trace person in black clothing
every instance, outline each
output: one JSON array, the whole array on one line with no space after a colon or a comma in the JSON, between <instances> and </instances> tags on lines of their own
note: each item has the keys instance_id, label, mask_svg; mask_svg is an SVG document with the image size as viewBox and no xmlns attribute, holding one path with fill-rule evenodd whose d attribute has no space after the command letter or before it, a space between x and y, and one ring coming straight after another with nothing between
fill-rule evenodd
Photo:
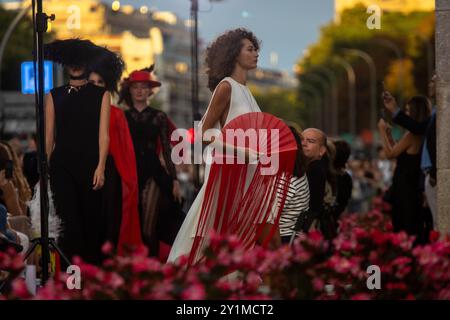
<instances>
[{"instance_id":1,"label":"person in black clothing","mask_svg":"<svg viewBox=\"0 0 450 320\"><path fill-rule=\"evenodd\" d=\"M26 152L23 156L22 165L22 170L24 174L31 189L32 193L34 193L34 188L36 184L37 184L39 180L38 163L38 158L37 151L35 150L34 150ZM37 144L36 137L35 133L32 136L32 140L34 144Z\"/></svg>"},{"instance_id":2,"label":"person in black clothing","mask_svg":"<svg viewBox=\"0 0 450 320\"><path fill-rule=\"evenodd\" d=\"M77 255L87 262L95 264L100 264L102 258L101 249L103 242L99 232L104 222L101 215L102 197L101 189L105 179L104 175L106 158L108 153L109 140L110 96L106 89L93 85L87 81L86 69L88 62L104 49L87 40L71 39L67 40L58 40L46 45L45 50L46 57L65 66L71 78L68 84L52 89L45 99L46 119L46 151L49 162L50 183L54 196L56 213L61 217L63 228L62 236L58 240L60 247L69 259Z\"/></svg>"},{"instance_id":3,"label":"person in black clothing","mask_svg":"<svg viewBox=\"0 0 450 320\"><path fill-rule=\"evenodd\" d=\"M421 149L423 141L423 136L415 135L408 131L396 144L393 140L390 134L390 130L384 120L380 119L378 127L385 152L388 159L397 159L397 165L394 174L391 189L392 217L392 221L395 232L406 231L408 234L417 236L419 242L423 236L425 223L423 216L422 205L422 193L419 189L419 182L421 175L420 165L421 163ZM406 115L418 122L423 122L429 117L431 107L428 99L423 96L415 96L409 100L406 106Z\"/></svg>"},{"instance_id":4,"label":"person in black clothing","mask_svg":"<svg viewBox=\"0 0 450 320\"><path fill-rule=\"evenodd\" d=\"M172 244L184 219L180 206L181 200L181 191L177 176L175 167L171 159L171 153L168 129L168 118L165 113L148 105L148 99L153 93L152 89L161 85L158 81L153 80L151 73L153 67L149 70L143 70L133 71L127 79L122 84L119 103L125 102L128 108L125 113L133 142L135 150L139 192L139 209L143 242L149 247L151 256L159 256L159 242L162 241L170 245ZM158 148L159 144L162 149L165 167L160 163Z\"/></svg>"},{"instance_id":5,"label":"person in black clothing","mask_svg":"<svg viewBox=\"0 0 450 320\"><path fill-rule=\"evenodd\" d=\"M420 166L425 178L420 180L420 188L425 191L428 206L432 213L434 225L436 222L437 209L436 206L436 188L437 180L436 171L437 173L436 160L436 107L433 107L431 115L422 121L417 121L406 114L398 107L396 102L392 95L388 92L383 92L383 99L385 107L392 115L393 122L403 127L415 135L425 135L425 140L421 152L421 161ZM433 104L435 100L435 87L436 75L434 74L431 79L428 86L428 95Z\"/></svg>"},{"instance_id":6,"label":"person in black clothing","mask_svg":"<svg viewBox=\"0 0 450 320\"><path fill-rule=\"evenodd\" d=\"M327 137L321 130L313 128L307 128L302 133L302 147L307 163L307 167L306 171L310 192L310 197L308 219L306 219L302 228L304 231L308 231L314 220L320 221L324 212L324 207L323 205L325 193L325 188L327 176L327 167L322 158L326 153Z\"/></svg>"},{"instance_id":7,"label":"person in black clothing","mask_svg":"<svg viewBox=\"0 0 450 320\"><path fill-rule=\"evenodd\" d=\"M334 167L336 171L336 189L337 189L335 213L335 221L337 221L342 213L344 212L348 204L351 197L353 185L352 179L350 175L346 170L346 165L351 153L351 149L349 144L342 140L338 140L334 142L336 153L334 161Z\"/></svg>"}]
</instances>

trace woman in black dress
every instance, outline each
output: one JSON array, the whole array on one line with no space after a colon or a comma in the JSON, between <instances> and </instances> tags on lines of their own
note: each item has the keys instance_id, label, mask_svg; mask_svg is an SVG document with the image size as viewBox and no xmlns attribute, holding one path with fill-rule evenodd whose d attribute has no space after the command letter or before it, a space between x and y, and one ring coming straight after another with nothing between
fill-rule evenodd
<instances>
[{"instance_id":1,"label":"woman in black dress","mask_svg":"<svg viewBox=\"0 0 450 320\"><path fill-rule=\"evenodd\" d=\"M423 200L422 193L419 189L419 180L421 176L420 161L421 163L421 149L423 141L423 136L415 135L408 131L405 134L399 141L395 143L392 138L389 128L383 119L380 119L378 126L384 150L388 159L396 159L397 163L393 178L391 190L392 208L392 219L393 227L395 232L404 231L410 235L414 235L420 238L424 231L424 224L422 208ZM415 96L409 100L406 106L406 114L415 120L419 122L423 121L430 116L431 105L428 99L423 96Z\"/></svg>"},{"instance_id":2,"label":"woman in black dress","mask_svg":"<svg viewBox=\"0 0 450 320\"><path fill-rule=\"evenodd\" d=\"M119 103L124 102L129 108L125 113L133 142L136 158L139 192L139 209L143 242L149 247L151 256L159 256L159 240L171 245L184 218L180 211L181 193L174 164L171 160L171 153L169 135L169 122L166 113L148 106L148 99L153 94L152 89L161 85L158 81L152 80L151 70L145 70L135 71L130 74L129 78L124 81L121 89ZM161 153L164 159L165 169L159 158L158 145L161 144Z\"/></svg>"},{"instance_id":3,"label":"woman in black dress","mask_svg":"<svg viewBox=\"0 0 450 320\"><path fill-rule=\"evenodd\" d=\"M333 141L336 149L336 154L333 162L334 168L336 172L336 207L334 211L334 218L337 223L341 215L346 209L349 202L351 198L353 186L352 178L346 169L347 163L351 153L351 149L349 144L343 140Z\"/></svg>"},{"instance_id":4,"label":"woman in black dress","mask_svg":"<svg viewBox=\"0 0 450 320\"><path fill-rule=\"evenodd\" d=\"M50 161L50 180L55 202L56 213L61 217L63 225L63 233L58 241L62 250L70 260L76 254L87 262L97 264L101 262L101 248L103 240L99 231L104 222L101 218L102 200L102 195L100 191L104 183L105 164L108 152L109 142L110 96L106 89L93 85L87 81L86 69L88 62L104 49L96 46L88 40L69 39L55 42L46 45L46 57L67 67L70 78L69 84L52 89L45 99L46 117L46 151Z\"/></svg>"}]
</instances>

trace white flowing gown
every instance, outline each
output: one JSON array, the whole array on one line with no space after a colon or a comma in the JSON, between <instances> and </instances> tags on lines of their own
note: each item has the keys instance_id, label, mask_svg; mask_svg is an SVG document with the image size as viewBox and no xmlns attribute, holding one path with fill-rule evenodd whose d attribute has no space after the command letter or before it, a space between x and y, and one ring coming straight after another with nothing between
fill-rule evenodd
<instances>
[{"instance_id":1,"label":"white flowing gown","mask_svg":"<svg viewBox=\"0 0 450 320\"><path fill-rule=\"evenodd\" d=\"M167 262L175 262L179 257L190 254L196 232L196 229L200 215L210 170L210 165L206 163L205 172L205 177L204 182L185 219L178 233L170 252ZM225 125L229 122L240 115L252 112L261 112L261 111L256 101L247 86L241 84L232 78L230 77L226 77L220 82L227 81L231 86L231 96L229 109ZM249 170L246 179L246 187L248 187L255 171ZM211 106L209 106L199 126L201 126ZM220 120L214 126L214 128L221 130ZM211 150L212 149L208 150L210 156ZM213 96L214 97L216 91L214 91Z\"/></svg>"}]
</instances>

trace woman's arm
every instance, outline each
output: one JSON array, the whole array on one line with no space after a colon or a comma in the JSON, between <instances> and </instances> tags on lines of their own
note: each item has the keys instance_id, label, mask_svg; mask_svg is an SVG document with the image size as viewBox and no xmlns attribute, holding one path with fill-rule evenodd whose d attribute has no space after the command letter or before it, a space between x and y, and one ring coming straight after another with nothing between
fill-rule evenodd
<instances>
[{"instance_id":1,"label":"woman's arm","mask_svg":"<svg viewBox=\"0 0 450 320\"><path fill-rule=\"evenodd\" d=\"M204 121L202 123L202 132L204 133L209 129L213 128L215 124L219 121L223 120L228 113L231 97L231 85L227 81L223 81L223 82L219 84L213 97L208 108ZM209 143L213 141L204 141L204 143Z\"/></svg>"},{"instance_id":2,"label":"woman's arm","mask_svg":"<svg viewBox=\"0 0 450 320\"><path fill-rule=\"evenodd\" d=\"M96 171L95 171L93 183L94 187L94 190L98 190L103 186L104 182L104 173L106 161L109 149L109 133L110 111L111 106L110 95L108 92L105 92L103 96L101 109L99 131L99 159Z\"/></svg>"},{"instance_id":3,"label":"woman's arm","mask_svg":"<svg viewBox=\"0 0 450 320\"><path fill-rule=\"evenodd\" d=\"M383 148L388 159L396 159L399 155L410 147L412 143L412 133L408 132L396 143L394 143L393 139L390 133L388 133L386 123L381 119L379 123L379 129L380 137L382 142Z\"/></svg>"},{"instance_id":4,"label":"woman's arm","mask_svg":"<svg viewBox=\"0 0 450 320\"><path fill-rule=\"evenodd\" d=\"M54 138L55 132L54 134L55 126L55 117L54 106L52 97L51 93L46 95L45 100L45 122L46 144L46 148L47 160L49 160L54 148Z\"/></svg>"},{"instance_id":5,"label":"woman's arm","mask_svg":"<svg viewBox=\"0 0 450 320\"><path fill-rule=\"evenodd\" d=\"M203 136L208 129L214 128L215 124L220 121L222 126L224 125L224 121L227 117L229 111L229 107L231 99L231 85L226 81L219 84L211 101L204 119L202 123L202 130ZM201 140L205 144L215 143L215 147L219 149L228 148L232 148L239 154L245 157L246 161L253 161L258 159L259 154L254 150L240 146L231 145L225 141L216 141L214 136L209 140Z\"/></svg>"},{"instance_id":6,"label":"woman's arm","mask_svg":"<svg viewBox=\"0 0 450 320\"><path fill-rule=\"evenodd\" d=\"M160 132L160 139L162 147L162 152L165 164L168 171L173 180L173 184L172 193L175 200L181 203L182 197L181 188L177 179L177 175L175 166L171 158L171 151L169 138L168 123L168 118L163 112L159 112L157 116L159 124Z\"/></svg>"}]
</instances>

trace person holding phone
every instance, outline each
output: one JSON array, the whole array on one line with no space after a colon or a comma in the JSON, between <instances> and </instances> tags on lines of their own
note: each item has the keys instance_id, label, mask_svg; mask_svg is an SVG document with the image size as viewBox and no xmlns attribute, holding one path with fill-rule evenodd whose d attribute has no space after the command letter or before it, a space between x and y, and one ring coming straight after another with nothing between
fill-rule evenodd
<instances>
[{"instance_id":1,"label":"person holding phone","mask_svg":"<svg viewBox=\"0 0 450 320\"><path fill-rule=\"evenodd\" d=\"M425 192L427 203L431 212L434 225L436 227L437 206L436 203L437 184L436 137L436 90L436 74L433 74L428 85L428 97L431 101L433 105L431 116L419 123L407 115L398 107L395 98L388 92L383 92L383 99L385 107L392 115L393 121L400 126L417 135L424 135L425 139L421 151L421 169L425 177L424 181L420 181L420 188L425 190Z\"/></svg>"},{"instance_id":2,"label":"person holding phone","mask_svg":"<svg viewBox=\"0 0 450 320\"><path fill-rule=\"evenodd\" d=\"M395 232L404 231L411 235L417 236L416 242L422 241L424 233L424 219L422 209L422 194L419 189L421 154L420 153L423 141L423 135L416 135L408 130L398 142L394 141L390 132L390 128L384 119L380 119L378 125L380 136L387 159L397 159L397 164L393 178L393 182L390 191L390 195L392 207L392 221ZM422 122L430 116L431 110L431 105L428 99L423 96L414 96L407 102L405 110L406 115L418 122ZM385 97L390 93L384 92Z\"/></svg>"}]
</instances>

